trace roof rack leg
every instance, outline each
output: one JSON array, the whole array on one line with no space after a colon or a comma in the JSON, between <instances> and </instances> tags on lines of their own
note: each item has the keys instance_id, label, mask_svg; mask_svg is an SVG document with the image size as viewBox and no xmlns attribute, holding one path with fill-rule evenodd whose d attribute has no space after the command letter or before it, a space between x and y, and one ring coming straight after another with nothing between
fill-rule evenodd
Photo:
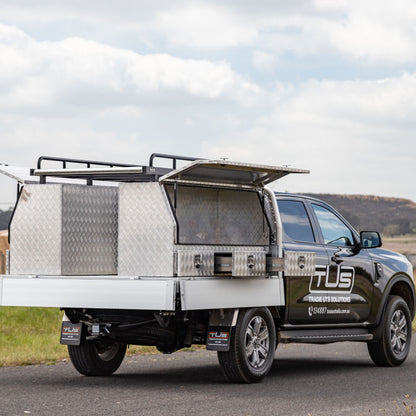
<instances>
[{"instance_id":1,"label":"roof rack leg","mask_svg":"<svg viewBox=\"0 0 416 416\"><path fill-rule=\"evenodd\" d=\"M177 160L189 161L202 160L205 158L199 158L183 156L166 154L156 153L152 153L149 159L149 166L151 167L155 166L153 164L155 158L159 158L170 159L172 160L172 163L173 169L176 169L177 164Z\"/></svg>"}]
</instances>

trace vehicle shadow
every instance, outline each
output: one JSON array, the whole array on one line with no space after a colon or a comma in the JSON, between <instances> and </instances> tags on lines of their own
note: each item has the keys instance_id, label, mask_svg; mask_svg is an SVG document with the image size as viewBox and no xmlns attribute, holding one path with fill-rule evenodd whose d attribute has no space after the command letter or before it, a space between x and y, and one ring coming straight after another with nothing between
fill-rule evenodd
<instances>
[{"instance_id":1,"label":"vehicle shadow","mask_svg":"<svg viewBox=\"0 0 416 416\"><path fill-rule=\"evenodd\" d=\"M314 357L309 358L293 358L275 359L271 370L267 377L291 378L296 377L308 376L312 373L324 377L329 374L338 372L341 370L346 373L350 371L357 371L358 368L366 371L370 368L375 368L374 364L369 359L367 360L360 358L354 359L330 359L324 358L318 359Z\"/></svg>"},{"instance_id":2,"label":"vehicle shadow","mask_svg":"<svg viewBox=\"0 0 416 416\"><path fill-rule=\"evenodd\" d=\"M185 360L173 366L165 366L163 362L150 369L148 365L142 369L140 364L143 360L127 362L111 377L83 377L70 368L66 370L71 371L71 375L61 380L54 378L53 383L68 385L80 386L84 388L90 386L94 388L98 386L115 388L119 387L126 388L154 388L159 385L163 385L165 389L173 388L174 389L186 387L198 388L198 386L215 386L220 389L227 385L234 385L226 379L216 359L211 359L209 363L204 362L198 363L189 363ZM370 361L361 358L344 360L342 359L290 358L276 359L268 375L258 386L270 383L274 383L276 378L282 383L289 382L293 379L300 383L305 380L309 380L312 374L315 378L326 379L329 375L342 373L345 377L351 372L367 372L372 368L377 369ZM39 382L49 383L47 378Z\"/></svg>"}]
</instances>

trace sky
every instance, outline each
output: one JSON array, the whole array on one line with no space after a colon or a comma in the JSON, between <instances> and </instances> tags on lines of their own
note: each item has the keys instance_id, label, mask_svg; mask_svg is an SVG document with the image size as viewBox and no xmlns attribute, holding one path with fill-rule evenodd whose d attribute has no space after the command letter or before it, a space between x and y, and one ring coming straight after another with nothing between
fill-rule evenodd
<instances>
[{"instance_id":1,"label":"sky","mask_svg":"<svg viewBox=\"0 0 416 416\"><path fill-rule=\"evenodd\" d=\"M152 152L169 153L213 159L224 158L231 160L307 169L312 172L308 175L291 175L277 182L272 188L279 191L381 195L416 200L416 136L416 2L412 0L319 0L193 1L97 0L0 0L0 162L11 165L35 167L37 158L42 155L145 164ZM0 181L0 208L7 208L15 199L15 183L3 177Z\"/></svg>"}]
</instances>

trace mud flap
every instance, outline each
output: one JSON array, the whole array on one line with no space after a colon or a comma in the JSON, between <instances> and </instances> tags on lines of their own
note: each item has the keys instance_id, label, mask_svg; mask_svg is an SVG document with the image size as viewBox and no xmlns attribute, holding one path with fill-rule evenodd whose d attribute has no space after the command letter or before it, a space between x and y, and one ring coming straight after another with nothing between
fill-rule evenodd
<instances>
[{"instance_id":1,"label":"mud flap","mask_svg":"<svg viewBox=\"0 0 416 416\"><path fill-rule=\"evenodd\" d=\"M238 317L239 309L226 309L222 310L215 310L211 311L208 329L206 346L207 350L225 351L229 351L231 339L233 334L233 328L235 327Z\"/></svg>"},{"instance_id":2,"label":"mud flap","mask_svg":"<svg viewBox=\"0 0 416 416\"><path fill-rule=\"evenodd\" d=\"M69 321L63 321L62 323L61 330L60 343L64 345L68 345L79 346L81 342L81 338L82 324L74 324Z\"/></svg>"},{"instance_id":3,"label":"mud flap","mask_svg":"<svg viewBox=\"0 0 416 416\"><path fill-rule=\"evenodd\" d=\"M207 342L206 346L207 350L225 351L229 351L231 337L232 327L209 327L208 331Z\"/></svg>"}]
</instances>

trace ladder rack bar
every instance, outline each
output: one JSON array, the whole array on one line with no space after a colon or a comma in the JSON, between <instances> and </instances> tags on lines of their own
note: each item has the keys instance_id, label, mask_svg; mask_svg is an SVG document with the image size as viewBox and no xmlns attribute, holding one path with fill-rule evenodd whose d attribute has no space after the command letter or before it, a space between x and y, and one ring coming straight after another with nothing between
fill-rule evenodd
<instances>
[{"instance_id":1,"label":"ladder rack bar","mask_svg":"<svg viewBox=\"0 0 416 416\"><path fill-rule=\"evenodd\" d=\"M37 169L41 169L42 162L47 161L62 162L63 168L66 169L68 163L75 163L87 165L87 168L89 168L93 165L101 166L116 167L138 167L142 165L127 164L112 162L95 161L91 160L78 159L68 158L63 158L46 156L42 156L38 158L37 165Z\"/></svg>"},{"instance_id":2,"label":"ladder rack bar","mask_svg":"<svg viewBox=\"0 0 416 416\"><path fill-rule=\"evenodd\" d=\"M152 153L149 159L149 166L153 168L153 162L155 158L159 158L170 159L172 160L172 165L173 169L176 169L176 164L177 160L188 161L205 160L205 158L199 158L183 156L166 154L156 153Z\"/></svg>"}]
</instances>

